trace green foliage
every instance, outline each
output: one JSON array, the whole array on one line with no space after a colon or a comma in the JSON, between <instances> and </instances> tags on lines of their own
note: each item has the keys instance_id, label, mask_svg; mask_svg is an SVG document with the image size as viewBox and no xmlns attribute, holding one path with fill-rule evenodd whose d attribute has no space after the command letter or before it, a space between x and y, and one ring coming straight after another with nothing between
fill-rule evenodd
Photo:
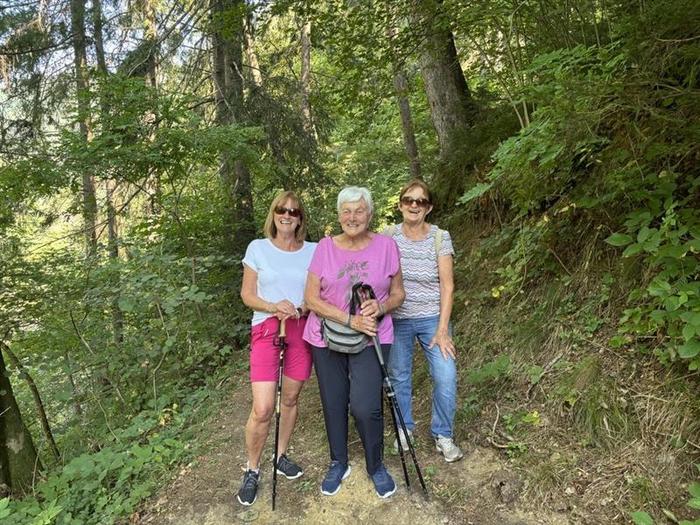
<instances>
[{"instance_id":1,"label":"green foliage","mask_svg":"<svg viewBox=\"0 0 700 525\"><path fill-rule=\"evenodd\" d=\"M603 374L601 361L596 357L585 358L571 368L569 372L560 380L556 389L556 394L574 424L580 432L581 443L602 446L607 446L628 435L631 430L631 419L627 411L627 406L616 393L614 382Z\"/></svg>"},{"instance_id":2,"label":"green foliage","mask_svg":"<svg viewBox=\"0 0 700 525\"><path fill-rule=\"evenodd\" d=\"M499 381L505 378L510 374L511 368L510 357L506 354L501 354L495 359L484 364L477 368L473 368L469 373L467 377L467 382L472 385L477 386L483 386L489 383Z\"/></svg>"},{"instance_id":3,"label":"green foliage","mask_svg":"<svg viewBox=\"0 0 700 525\"><path fill-rule=\"evenodd\" d=\"M675 184L661 186L669 191L665 196L660 194L650 207L660 209L656 215L648 209L631 213L625 223L627 234L618 233L608 238L607 242L615 246L624 247L623 257L643 257L645 265L651 268L655 274L649 283L632 291L630 295L631 302L636 305L626 310L621 320L621 329L623 333L645 336L662 333L663 345L655 351L663 362L672 362L679 358L687 361L689 370L697 370L700 364L700 261L697 256L700 251L700 212L674 200L673 191Z\"/></svg>"},{"instance_id":4,"label":"green foliage","mask_svg":"<svg viewBox=\"0 0 700 525\"><path fill-rule=\"evenodd\" d=\"M554 242L571 234L582 234L575 221L582 218L597 227L587 230L614 229L605 242L623 249L621 256L632 264L648 269L644 281L630 291L627 308L620 319L621 338L615 339L618 345L634 341L637 347L651 347L664 364L683 360L692 372L700 367L700 301L700 216L697 199L700 177L696 164L687 161L699 139L697 104L692 108L689 87L695 83L693 71L699 58L697 41L689 37L697 11L684 0L677 0L674 8L655 2L637 15L625 17L617 37L604 45L559 48L533 57L525 73L532 82L523 87L523 97L533 102L532 123L502 143L493 154L493 167L485 181L472 186L459 201L474 206L486 192L506 200L515 219L500 234L510 245L496 274L501 278L492 290L493 298L512 295L544 270L558 271L549 255ZM638 39L650 23L666 45L649 44L649 39ZM687 8L691 20L680 20L676 14Z\"/></svg>"},{"instance_id":5,"label":"green foliage","mask_svg":"<svg viewBox=\"0 0 700 525\"><path fill-rule=\"evenodd\" d=\"M629 514L635 525L653 525L654 521L649 514L643 511L638 511Z\"/></svg>"},{"instance_id":6,"label":"green foliage","mask_svg":"<svg viewBox=\"0 0 700 525\"><path fill-rule=\"evenodd\" d=\"M689 484L687 490L690 497L686 506L699 511L700 507L700 482L694 481ZM644 511L630 512L630 517L636 525L652 525L655 523L650 514ZM679 525L700 525L700 518L690 520L678 519L674 513L667 509L662 509L663 513L668 520ZM700 465L696 465L699 472L700 470Z\"/></svg>"},{"instance_id":7,"label":"green foliage","mask_svg":"<svg viewBox=\"0 0 700 525\"><path fill-rule=\"evenodd\" d=\"M0 501L0 516L5 513L4 523L9 525L78 524L93 522L98 515L100 523L109 524L131 514L139 503L156 489L170 467L191 452L185 442L173 436L183 432L195 406L203 400L201 394L192 396L181 410L177 404L159 412L146 412L132 419L129 425L115 432L113 443L94 453L84 453L74 458L63 467L50 475L36 486L37 496L11 502L2 509L4 499Z\"/></svg>"}]
</instances>

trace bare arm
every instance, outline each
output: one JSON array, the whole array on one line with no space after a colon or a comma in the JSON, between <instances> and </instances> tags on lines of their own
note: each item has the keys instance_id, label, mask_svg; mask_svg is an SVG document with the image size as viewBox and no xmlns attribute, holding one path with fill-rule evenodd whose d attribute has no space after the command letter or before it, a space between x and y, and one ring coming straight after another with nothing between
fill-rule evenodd
<instances>
[{"instance_id":1,"label":"bare arm","mask_svg":"<svg viewBox=\"0 0 700 525\"><path fill-rule=\"evenodd\" d=\"M240 295L244 304L255 311L264 312L274 314L280 319L286 318L297 315L296 307L289 300L284 300L274 303L266 301L258 296L257 291L257 284L258 274L252 269L244 264L244 269Z\"/></svg>"},{"instance_id":2,"label":"bare arm","mask_svg":"<svg viewBox=\"0 0 700 525\"><path fill-rule=\"evenodd\" d=\"M449 323L453 306L454 281L453 266L453 258L451 254L438 257L438 272L440 291L440 316L437 330L429 345L431 348L437 343L445 359L451 357L456 359L456 350L452 338L449 334Z\"/></svg>"}]
</instances>

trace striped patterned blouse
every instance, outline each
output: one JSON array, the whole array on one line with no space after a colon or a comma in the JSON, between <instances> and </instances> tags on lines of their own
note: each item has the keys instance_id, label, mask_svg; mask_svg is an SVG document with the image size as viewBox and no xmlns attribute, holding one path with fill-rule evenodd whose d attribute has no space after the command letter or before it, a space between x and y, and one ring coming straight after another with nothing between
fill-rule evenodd
<instances>
[{"instance_id":1,"label":"striped patterned blouse","mask_svg":"<svg viewBox=\"0 0 700 525\"><path fill-rule=\"evenodd\" d=\"M427 237L422 240L410 240L403 233L400 224L393 228L392 236L397 243L400 251L402 272L406 298L401 307L392 313L392 317L400 319L405 318L416 318L437 316L440 312L440 295L435 237L438 230L437 225L431 225ZM449 232L443 230L439 250L439 255L454 255L453 245Z\"/></svg>"}]
</instances>

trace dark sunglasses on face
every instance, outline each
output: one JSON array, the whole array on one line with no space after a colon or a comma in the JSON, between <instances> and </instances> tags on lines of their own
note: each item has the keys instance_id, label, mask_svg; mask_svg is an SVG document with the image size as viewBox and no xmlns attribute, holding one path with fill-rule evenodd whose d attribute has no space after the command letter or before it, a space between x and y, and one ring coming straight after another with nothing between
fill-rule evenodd
<instances>
[{"instance_id":1,"label":"dark sunglasses on face","mask_svg":"<svg viewBox=\"0 0 700 525\"><path fill-rule=\"evenodd\" d=\"M425 208L429 207L431 204L429 200L424 198L420 198L416 199L408 196L405 196L400 199L402 204L407 206L411 206L415 203L417 206Z\"/></svg>"},{"instance_id":2,"label":"dark sunglasses on face","mask_svg":"<svg viewBox=\"0 0 700 525\"><path fill-rule=\"evenodd\" d=\"M301 210L297 208L288 208L280 206L276 206L274 210L275 214L279 215L283 215L287 213L292 217L300 217L301 215Z\"/></svg>"}]
</instances>

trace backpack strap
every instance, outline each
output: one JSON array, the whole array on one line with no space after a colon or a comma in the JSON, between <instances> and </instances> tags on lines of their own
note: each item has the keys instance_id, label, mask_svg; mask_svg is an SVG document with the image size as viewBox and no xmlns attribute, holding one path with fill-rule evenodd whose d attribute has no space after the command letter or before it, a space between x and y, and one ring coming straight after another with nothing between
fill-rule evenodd
<instances>
[{"instance_id":1,"label":"backpack strap","mask_svg":"<svg viewBox=\"0 0 700 525\"><path fill-rule=\"evenodd\" d=\"M437 228L437 230L435 233L435 246L436 260L438 259L440 255L440 251L442 244L444 230Z\"/></svg>"},{"instance_id":2,"label":"backpack strap","mask_svg":"<svg viewBox=\"0 0 700 525\"><path fill-rule=\"evenodd\" d=\"M387 236L392 237L396 234L397 230L397 226L396 224L392 224L392 225L387 226L382 233Z\"/></svg>"}]
</instances>

